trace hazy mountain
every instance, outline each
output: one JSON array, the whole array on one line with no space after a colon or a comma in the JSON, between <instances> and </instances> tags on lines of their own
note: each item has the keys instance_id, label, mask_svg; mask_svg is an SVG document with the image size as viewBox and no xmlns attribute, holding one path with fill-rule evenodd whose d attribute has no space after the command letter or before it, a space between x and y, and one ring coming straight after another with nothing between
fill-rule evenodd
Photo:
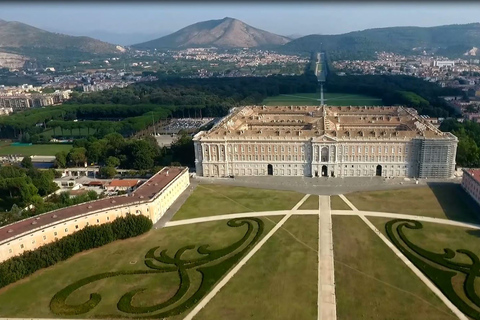
<instances>
[{"instance_id":1,"label":"hazy mountain","mask_svg":"<svg viewBox=\"0 0 480 320\"><path fill-rule=\"evenodd\" d=\"M121 52L123 49L109 43L83 36L71 36L63 34L50 32L19 22L0 20L0 51L5 52L13 52L32 56L37 52L41 53L52 52L59 53L64 52L75 52L93 54L105 54Z\"/></svg>"},{"instance_id":2,"label":"hazy mountain","mask_svg":"<svg viewBox=\"0 0 480 320\"><path fill-rule=\"evenodd\" d=\"M473 24L439 26L435 27L396 27L369 29L337 35L310 35L293 40L284 46L283 49L291 51L313 51L324 50L339 58L353 58L372 57L376 51L386 51L404 54L410 54L426 52L449 56L460 56L474 47L480 47L480 23L471 23Z\"/></svg>"},{"instance_id":3,"label":"hazy mountain","mask_svg":"<svg viewBox=\"0 0 480 320\"><path fill-rule=\"evenodd\" d=\"M133 45L134 48L139 49L170 48L205 47L212 46L224 48L258 47L263 46L282 45L291 40L288 38L255 28L233 18L226 17L220 20L212 20L196 23L186 27L170 35L146 42Z\"/></svg>"},{"instance_id":4,"label":"hazy mountain","mask_svg":"<svg viewBox=\"0 0 480 320\"><path fill-rule=\"evenodd\" d=\"M58 28L58 30L51 30L54 31L58 31L62 30L63 33L74 36L85 36L100 40L109 43L124 46L129 46L138 43L148 41L154 38L167 35L171 33L171 31L155 32L156 33L148 32L113 32L102 30L92 30L88 31L78 30L68 30Z\"/></svg>"}]
</instances>

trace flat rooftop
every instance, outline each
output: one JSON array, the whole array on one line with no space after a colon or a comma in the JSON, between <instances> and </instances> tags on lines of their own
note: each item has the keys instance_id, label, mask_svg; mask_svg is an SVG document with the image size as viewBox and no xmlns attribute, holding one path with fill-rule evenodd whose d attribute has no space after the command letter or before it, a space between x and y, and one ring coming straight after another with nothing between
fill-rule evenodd
<instances>
[{"instance_id":1,"label":"flat rooftop","mask_svg":"<svg viewBox=\"0 0 480 320\"><path fill-rule=\"evenodd\" d=\"M49 212L8 225L0 228L0 242L10 239L14 239L20 235L53 223L83 215L87 213L118 206L123 206L139 202L145 202L152 199L172 181L181 174L184 168L178 167L169 167L163 169L140 186L128 196L115 196L64 208Z\"/></svg>"},{"instance_id":2,"label":"flat rooftop","mask_svg":"<svg viewBox=\"0 0 480 320\"><path fill-rule=\"evenodd\" d=\"M333 106L248 106L240 109L226 117L214 128L195 137L196 140L208 140L229 139L233 140L254 139L273 139L277 137L284 137L290 140L302 140L327 135L339 140L391 139L409 139L417 137L439 139L449 139L452 135L445 134L417 114L416 110L403 107L391 106L377 107L343 106L339 107Z\"/></svg>"}]
</instances>

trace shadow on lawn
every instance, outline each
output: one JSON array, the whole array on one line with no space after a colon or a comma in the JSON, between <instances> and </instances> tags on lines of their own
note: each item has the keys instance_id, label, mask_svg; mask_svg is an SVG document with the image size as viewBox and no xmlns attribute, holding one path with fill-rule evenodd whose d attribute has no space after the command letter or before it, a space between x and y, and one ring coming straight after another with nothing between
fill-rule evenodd
<instances>
[{"instance_id":1,"label":"shadow on lawn","mask_svg":"<svg viewBox=\"0 0 480 320\"><path fill-rule=\"evenodd\" d=\"M480 207L463 189L460 184L451 182L429 182L428 185L434 194L448 219L465 222L480 224Z\"/></svg>"}]
</instances>

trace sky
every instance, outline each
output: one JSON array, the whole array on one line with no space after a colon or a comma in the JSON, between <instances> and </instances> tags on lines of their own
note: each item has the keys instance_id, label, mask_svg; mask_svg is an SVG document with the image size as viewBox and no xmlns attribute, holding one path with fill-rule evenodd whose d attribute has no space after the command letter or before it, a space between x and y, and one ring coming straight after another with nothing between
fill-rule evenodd
<instances>
[{"instance_id":1,"label":"sky","mask_svg":"<svg viewBox=\"0 0 480 320\"><path fill-rule=\"evenodd\" d=\"M88 1L71 3L53 2L35 3L31 2L7 3L0 3L0 19L11 21L20 21L50 31L76 35L97 35L104 37L108 34L134 34L146 37L162 36L197 22L228 17L236 18L252 26L282 35L337 34L377 27L406 26L433 26L460 23L480 22L480 5L473 2L401 3L369 2L358 3L348 2L265 2L261 3L249 2L238 3L218 2L185 2L181 3L165 2L135 2L112 2L96 3Z\"/></svg>"}]
</instances>

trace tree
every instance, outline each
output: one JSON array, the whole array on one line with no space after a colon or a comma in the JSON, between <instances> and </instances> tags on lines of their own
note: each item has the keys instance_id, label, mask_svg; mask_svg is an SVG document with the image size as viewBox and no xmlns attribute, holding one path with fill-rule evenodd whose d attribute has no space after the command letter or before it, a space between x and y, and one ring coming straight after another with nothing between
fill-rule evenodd
<instances>
[{"instance_id":1,"label":"tree","mask_svg":"<svg viewBox=\"0 0 480 320\"><path fill-rule=\"evenodd\" d=\"M65 168L67 165L67 153L64 151L58 152L60 153L55 154L55 157L54 166L58 168Z\"/></svg>"},{"instance_id":2,"label":"tree","mask_svg":"<svg viewBox=\"0 0 480 320\"><path fill-rule=\"evenodd\" d=\"M21 162L22 167L27 168L25 169L29 169L33 168L33 164L32 160L30 156L27 156L23 158Z\"/></svg>"},{"instance_id":3,"label":"tree","mask_svg":"<svg viewBox=\"0 0 480 320\"><path fill-rule=\"evenodd\" d=\"M117 171L114 167L110 167L107 166L100 168L99 172L102 177L110 179L114 177L117 173Z\"/></svg>"},{"instance_id":4,"label":"tree","mask_svg":"<svg viewBox=\"0 0 480 320\"><path fill-rule=\"evenodd\" d=\"M114 167L114 168L119 166L120 165L120 161L117 157L111 156L109 157L108 157L105 163L107 167Z\"/></svg>"},{"instance_id":5,"label":"tree","mask_svg":"<svg viewBox=\"0 0 480 320\"><path fill-rule=\"evenodd\" d=\"M78 148L72 148L72 149L68 155L67 159L68 157L69 162L74 163L77 167L81 164L84 164L87 160L86 153L86 149L82 147Z\"/></svg>"}]
</instances>

